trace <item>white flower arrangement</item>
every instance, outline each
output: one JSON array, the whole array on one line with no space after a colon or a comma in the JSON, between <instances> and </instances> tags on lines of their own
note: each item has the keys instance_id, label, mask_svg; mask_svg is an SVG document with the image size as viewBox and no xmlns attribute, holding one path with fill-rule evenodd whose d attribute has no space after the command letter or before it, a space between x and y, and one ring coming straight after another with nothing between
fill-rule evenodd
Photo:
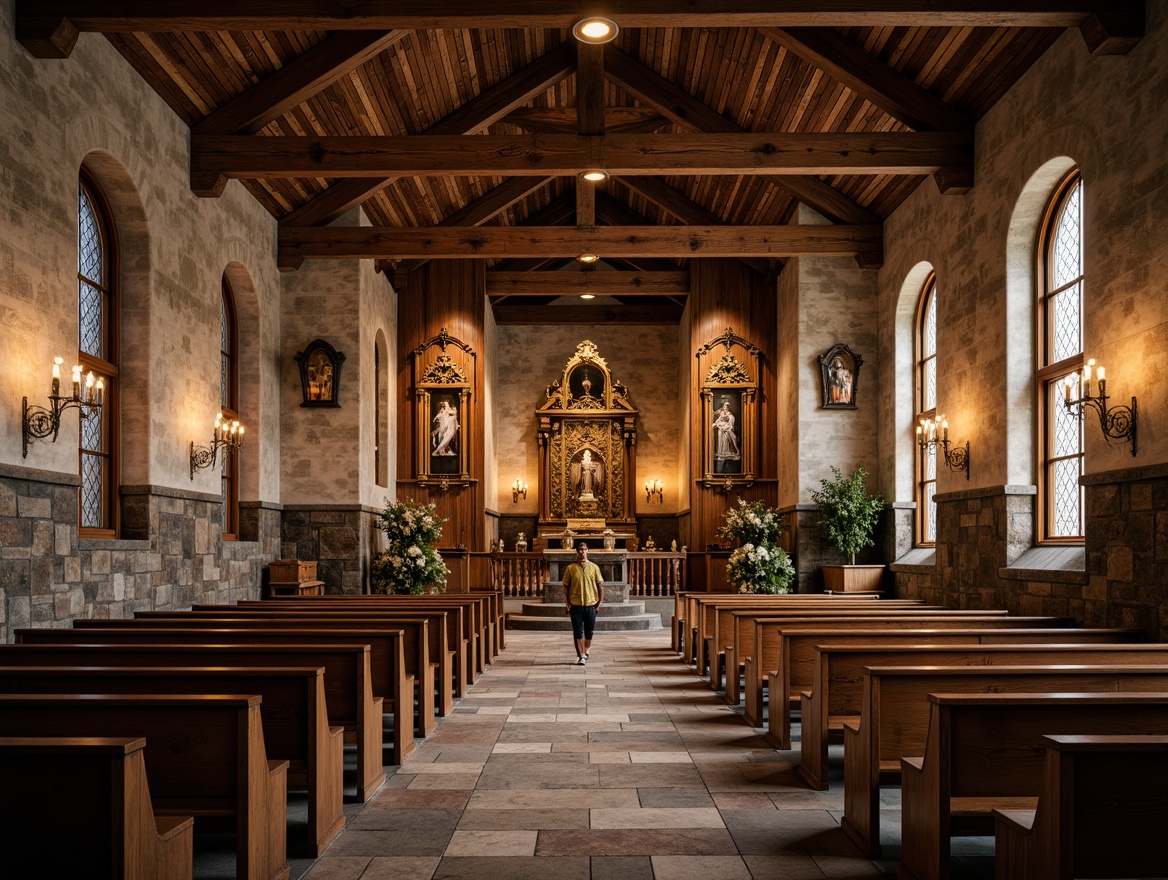
<instances>
[{"instance_id":1,"label":"white flower arrangement","mask_svg":"<svg viewBox=\"0 0 1168 880\"><path fill-rule=\"evenodd\" d=\"M444 591L448 572L436 548L445 520L434 515L434 505L423 505L408 499L395 503L388 503L379 517L379 526L387 538L387 549L374 559L371 572L372 587L375 592L418 594L434 589Z\"/></svg>"},{"instance_id":2,"label":"white flower arrangement","mask_svg":"<svg viewBox=\"0 0 1168 880\"><path fill-rule=\"evenodd\" d=\"M788 593L795 574L795 569L787 553L775 543L782 532L782 515L766 506L762 501L747 502L739 498L737 506L727 512L723 526L717 532L719 537L735 540L740 544L731 554L728 564L728 580L737 585L741 593Z\"/></svg>"}]
</instances>

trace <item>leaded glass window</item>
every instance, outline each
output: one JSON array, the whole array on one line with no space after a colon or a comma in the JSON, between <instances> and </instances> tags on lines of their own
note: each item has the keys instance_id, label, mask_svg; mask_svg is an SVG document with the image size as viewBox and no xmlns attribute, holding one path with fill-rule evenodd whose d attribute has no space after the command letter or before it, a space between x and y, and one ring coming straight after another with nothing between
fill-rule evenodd
<instances>
[{"instance_id":1,"label":"leaded glass window","mask_svg":"<svg viewBox=\"0 0 1168 880\"><path fill-rule=\"evenodd\" d=\"M1084 449L1082 420L1065 409L1063 383L1067 376L1076 377L1072 387L1074 394L1083 361L1083 183L1077 170L1065 180L1052 200L1043 231L1041 310L1043 337L1038 375L1038 397L1042 423L1041 442L1042 473L1040 495L1043 514L1043 538L1049 541L1082 541L1084 493L1078 481L1083 472Z\"/></svg>"},{"instance_id":2,"label":"leaded glass window","mask_svg":"<svg viewBox=\"0 0 1168 880\"><path fill-rule=\"evenodd\" d=\"M935 276L931 275L924 286L918 309L916 336L916 425L927 419L935 419L937 412L937 294ZM917 449L917 489L916 493L917 517L917 544L932 545L936 540L936 490L937 464L935 447L930 446L925 450Z\"/></svg>"},{"instance_id":3,"label":"leaded glass window","mask_svg":"<svg viewBox=\"0 0 1168 880\"><path fill-rule=\"evenodd\" d=\"M115 431L117 407L117 349L116 252L109 210L95 182L84 171L79 180L78 197L78 361L84 372L104 381L104 406L80 419L78 447L81 482L79 490L79 527L89 536L116 534L116 516L114 496L116 462Z\"/></svg>"}]
</instances>

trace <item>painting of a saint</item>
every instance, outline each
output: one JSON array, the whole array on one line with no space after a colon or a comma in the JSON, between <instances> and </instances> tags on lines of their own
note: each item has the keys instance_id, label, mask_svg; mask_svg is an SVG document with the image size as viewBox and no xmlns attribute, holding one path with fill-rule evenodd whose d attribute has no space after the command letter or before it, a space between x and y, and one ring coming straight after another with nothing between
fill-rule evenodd
<instances>
[{"instance_id":1,"label":"painting of a saint","mask_svg":"<svg viewBox=\"0 0 1168 880\"><path fill-rule=\"evenodd\" d=\"M456 402L451 395L435 395L433 402L430 436L431 473L458 473L460 464L460 415Z\"/></svg>"},{"instance_id":2,"label":"painting of a saint","mask_svg":"<svg viewBox=\"0 0 1168 880\"><path fill-rule=\"evenodd\" d=\"M822 408L856 409L859 368L863 363L863 358L844 344L838 343L818 358L820 367L822 387Z\"/></svg>"},{"instance_id":3,"label":"painting of a saint","mask_svg":"<svg viewBox=\"0 0 1168 880\"><path fill-rule=\"evenodd\" d=\"M720 397L721 406L715 409L713 416L713 453L715 473L740 473L742 456L741 443L741 430L735 409L740 407L740 400L734 396L727 394Z\"/></svg>"},{"instance_id":4,"label":"painting of a saint","mask_svg":"<svg viewBox=\"0 0 1168 880\"><path fill-rule=\"evenodd\" d=\"M837 356L832 361L829 367L829 402L835 404L850 404L852 400L852 374L841 358Z\"/></svg>"}]
</instances>

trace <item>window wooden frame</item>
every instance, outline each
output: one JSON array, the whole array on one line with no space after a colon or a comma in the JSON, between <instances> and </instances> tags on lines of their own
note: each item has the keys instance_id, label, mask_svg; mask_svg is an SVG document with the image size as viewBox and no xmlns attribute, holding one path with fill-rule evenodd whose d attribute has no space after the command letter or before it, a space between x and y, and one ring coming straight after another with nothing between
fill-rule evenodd
<instances>
[{"instance_id":1,"label":"window wooden frame","mask_svg":"<svg viewBox=\"0 0 1168 880\"><path fill-rule=\"evenodd\" d=\"M1083 351L1050 363L1054 337L1052 300L1057 294L1085 281L1082 265L1077 277L1055 289L1051 289L1053 249L1060 219L1073 191L1083 183L1080 171L1076 167L1059 185L1050 199L1042 220L1036 266L1038 301L1036 386L1035 391L1037 418L1036 458L1039 463L1037 477L1039 544L1082 545L1085 539L1083 534L1072 536L1054 535L1055 497L1050 475L1057 461L1079 458L1081 474L1085 452L1080 422L1080 452L1076 455L1054 456L1054 446L1052 408L1059 405L1062 397L1061 379L1072 372L1080 373L1084 362ZM1079 516L1080 530L1085 532L1085 515L1082 489L1080 487ZM1084 230L1080 223L1080 243ZM1080 324L1084 314L1080 305Z\"/></svg>"},{"instance_id":2,"label":"window wooden frame","mask_svg":"<svg viewBox=\"0 0 1168 880\"><path fill-rule=\"evenodd\" d=\"M93 279L82 275L78 248L78 361L85 376L90 372L105 380L104 402L100 412L102 421L101 448L94 451L83 446L83 430L78 432L78 472L83 481L78 488L78 535L82 538L115 538L119 529L118 506L116 500L120 454L118 360L120 328L119 265L116 232L109 203L97 181L83 166L78 175L78 224L80 224L80 198L83 191L91 205L101 240L102 260L102 279ZM102 325L100 331L104 358L82 351L80 341L80 286L83 281L102 293ZM87 456L97 458L102 462L101 496L98 508L101 524L97 526L84 526L84 464Z\"/></svg>"},{"instance_id":3,"label":"window wooden frame","mask_svg":"<svg viewBox=\"0 0 1168 880\"><path fill-rule=\"evenodd\" d=\"M238 420L238 324L233 291L225 274L221 286L221 399L220 410L226 420ZM237 540L239 531L239 452L230 453L225 449L222 454L221 475L221 484L224 503L224 510L222 540Z\"/></svg>"},{"instance_id":4,"label":"window wooden frame","mask_svg":"<svg viewBox=\"0 0 1168 880\"><path fill-rule=\"evenodd\" d=\"M930 304L935 305L937 292L935 273L930 273L923 286L917 307L914 328L914 444L916 513L915 518L915 541L918 546L935 546L936 523L932 521L934 537L929 538L929 525L932 520L929 488L935 494L937 475L936 446L921 450L916 441L915 427L924 419L936 420L937 414L936 400L926 409L926 375L929 363L936 364L938 353L935 339L932 354L925 354L926 323ZM927 462L931 456L933 460L933 476L929 478Z\"/></svg>"}]
</instances>

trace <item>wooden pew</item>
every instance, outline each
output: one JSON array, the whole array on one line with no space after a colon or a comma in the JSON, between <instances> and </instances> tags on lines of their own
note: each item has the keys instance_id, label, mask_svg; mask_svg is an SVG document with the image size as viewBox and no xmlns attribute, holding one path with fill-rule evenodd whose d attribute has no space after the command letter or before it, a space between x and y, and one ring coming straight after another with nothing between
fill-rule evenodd
<instances>
[{"instance_id":1,"label":"wooden pew","mask_svg":"<svg viewBox=\"0 0 1168 880\"><path fill-rule=\"evenodd\" d=\"M1107 694L930 694L930 719L924 756L902 758L902 859L897 875L905 880L943 880L950 875L950 837L956 834L993 834L993 810L1034 810L1041 789L1045 758L1042 736L1051 734L1162 735L1168 728L1168 692Z\"/></svg>"},{"instance_id":2,"label":"wooden pew","mask_svg":"<svg viewBox=\"0 0 1168 880\"><path fill-rule=\"evenodd\" d=\"M0 737L0 830L5 874L15 877L85 877L94 880L191 880L193 868L193 818L189 816L154 816L143 753L147 741L139 737Z\"/></svg>"},{"instance_id":3,"label":"wooden pew","mask_svg":"<svg viewBox=\"0 0 1168 880\"><path fill-rule=\"evenodd\" d=\"M264 747L259 696L230 695L165 696L0 694L0 737L51 737L63 730L84 731L93 736L144 736L147 741L144 757L155 814L194 816L196 831L233 830L236 835L236 875L239 880L287 880L291 870L286 858L286 804L287 762L268 760Z\"/></svg>"},{"instance_id":4,"label":"wooden pew","mask_svg":"<svg viewBox=\"0 0 1168 880\"><path fill-rule=\"evenodd\" d=\"M1168 831L1168 736L1127 736L1059 735L1040 738L1046 749L1042 788L1035 811L995 810L996 876L1002 880L1060 880L1071 877L1168 878L1168 856L1163 837Z\"/></svg>"},{"instance_id":5,"label":"wooden pew","mask_svg":"<svg viewBox=\"0 0 1168 880\"><path fill-rule=\"evenodd\" d=\"M136 644L162 646L216 645L234 649L244 646L275 648L289 644L352 647L367 645L370 651L370 685L374 699L382 699L382 712L393 713L393 742L396 756L404 756L413 750L413 732L415 728L412 694L414 689L413 678L405 672L403 636L401 631L370 632L358 634L345 630L304 629L299 630L217 629L149 629L131 626L130 628L93 630L48 628L19 628L14 631L15 642L20 645L40 644L57 646L98 644L124 646Z\"/></svg>"},{"instance_id":6,"label":"wooden pew","mask_svg":"<svg viewBox=\"0 0 1168 880\"><path fill-rule=\"evenodd\" d=\"M266 646L249 645L21 644L0 646L0 666L115 666L151 669L159 667L265 667L280 664L323 668L326 701L329 724L343 727L348 741L356 747L356 800L364 803L385 781L384 763L403 763L416 747L411 724L404 725L401 742L395 744L393 761L385 761L383 754L383 699L372 695L370 646L362 644L336 645L271 644Z\"/></svg>"},{"instance_id":7,"label":"wooden pew","mask_svg":"<svg viewBox=\"0 0 1168 880\"><path fill-rule=\"evenodd\" d=\"M765 685L770 694L768 706L771 713L779 712L781 724L777 727L784 749L790 748L790 709L802 690L810 687L814 666L813 643L792 641L798 633L833 629L843 633L854 630L925 631L972 629L1034 630L1067 626L1066 619L1041 617L1012 617L1004 615L974 615L915 612L909 615L821 616L814 618L754 618L753 627L755 637L754 654L745 658L746 679L744 720L753 727L763 727L763 690ZM792 650L792 644L799 644L799 650Z\"/></svg>"},{"instance_id":8,"label":"wooden pew","mask_svg":"<svg viewBox=\"0 0 1168 880\"><path fill-rule=\"evenodd\" d=\"M327 631L332 634L347 633L349 641L371 644L378 635L386 635L401 642L405 676L411 686L409 691L390 693L378 690L378 667L375 649L373 666L375 695L385 697L385 709L400 706L403 713L412 706L416 735L424 737L435 730L435 670L429 655L429 626L427 620L419 618L395 618L392 623L372 621L348 621L316 622L292 620L201 618L184 615L175 618L112 620L74 620L74 632L126 630L181 631L189 633L185 640L205 643L219 639L194 635L199 631L218 634L233 631L277 634L284 631L298 635L284 639L294 641L319 631ZM381 677L381 685L388 686L389 682Z\"/></svg>"},{"instance_id":9,"label":"wooden pew","mask_svg":"<svg viewBox=\"0 0 1168 880\"><path fill-rule=\"evenodd\" d=\"M287 626L308 627L321 625L351 627L359 631L370 625L397 627L400 621L404 630L419 621L425 621L428 641L427 652L433 685L430 698L433 715L444 717L453 710L453 687L457 654L448 649L449 612L445 610L439 611L415 609L402 613L387 611L322 612L310 609L291 611L266 606L225 606L223 610L207 610L138 612L133 619L151 625L223 625L227 626L283 624ZM416 680L421 680L416 669L411 668L407 655L407 670L413 672ZM102 625L78 621L78 628ZM419 656L419 667L425 661Z\"/></svg>"},{"instance_id":10,"label":"wooden pew","mask_svg":"<svg viewBox=\"0 0 1168 880\"><path fill-rule=\"evenodd\" d=\"M1157 690L1168 667L1167 653L1121 655L1112 664L1100 656L1095 663L1075 665L1059 663L1064 657L1051 658L1039 652L1023 654L1018 666L1005 665L1011 658L1009 652L992 657L1004 661L990 669L985 666L869 667L864 670L864 700L859 720L844 723L845 791L843 829L870 856L879 854L880 840L879 788L900 783L900 758L924 751L929 712L928 693L942 690L970 693L1036 690L1032 670L1041 669L1045 675L1044 692Z\"/></svg>"},{"instance_id":11,"label":"wooden pew","mask_svg":"<svg viewBox=\"0 0 1168 880\"><path fill-rule=\"evenodd\" d=\"M813 642L812 685L800 693L800 775L812 788L827 789L827 761L829 740L841 741L844 723L859 723L864 697L864 667L919 666L1023 666L1035 664L1107 664L1113 656L1118 662L1153 665L1168 661L1168 654L1159 654L1155 645L1152 651L1091 653L1095 647L1139 642L1146 636L1143 630L1129 629L1059 630L1051 629L1020 636L1014 631L1011 643L1001 643L1001 630L981 632L974 640L959 630L935 634L925 642L912 633L849 634L845 636L799 634L798 639ZM780 737L776 712L769 715L767 739L774 744Z\"/></svg>"},{"instance_id":12,"label":"wooden pew","mask_svg":"<svg viewBox=\"0 0 1168 880\"><path fill-rule=\"evenodd\" d=\"M305 850L308 858L317 858L346 825L343 810L343 729L329 726L325 703L323 668L287 667L218 668L214 667L160 668L47 666L0 666L0 693L19 694L101 693L106 694L194 694L239 693L259 695L266 753L274 759L289 761L288 786L306 788L308 795L308 823Z\"/></svg>"}]
</instances>

